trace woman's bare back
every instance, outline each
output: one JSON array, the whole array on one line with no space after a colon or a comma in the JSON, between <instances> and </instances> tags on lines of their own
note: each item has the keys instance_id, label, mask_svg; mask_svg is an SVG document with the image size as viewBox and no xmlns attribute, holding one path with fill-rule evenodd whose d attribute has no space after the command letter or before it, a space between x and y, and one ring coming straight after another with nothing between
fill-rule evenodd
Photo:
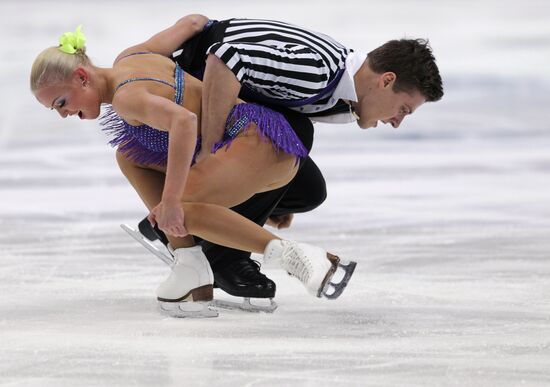
<instances>
[{"instance_id":1,"label":"woman's bare back","mask_svg":"<svg viewBox=\"0 0 550 387\"><path fill-rule=\"evenodd\" d=\"M114 76L113 88L115 88L120 84L128 79L140 77L147 78L154 78L165 81L170 84L175 84L174 74L176 65L171 59L157 54L143 54L137 55L125 54L130 56L119 56L113 66ZM198 119L198 126L200 127L202 89L202 81L185 72L184 76L183 107L196 115ZM173 101L175 90L167 85L157 81L138 81L131 82L123 86L138 91L145 90L152 94L166 98ZM128 120L131 125L139 125L139 122Z\"/></svg>"}]
</instances>

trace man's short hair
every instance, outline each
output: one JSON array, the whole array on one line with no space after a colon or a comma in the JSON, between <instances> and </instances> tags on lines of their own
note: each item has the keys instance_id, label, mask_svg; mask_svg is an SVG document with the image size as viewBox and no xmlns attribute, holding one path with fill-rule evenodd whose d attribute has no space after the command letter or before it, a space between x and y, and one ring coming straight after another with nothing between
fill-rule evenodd
<instances>
[{"instance_id":1,"label":"man's short hair","mask_svg":"<svg viewBox=\"0 0 550 387\"><path fill-rule=\"evenodd\" d=\"M380 74L386 72L394 72L397 76L393 90L397 92L401 91L410 92L416 89L424 96L427 102L432 102L440 100L443 95L443 90L441 77L430 47L427 40L421 39L402 39L398 40L392 40L368 53L368 63L372 71Z\"/></svg>"}]
</instances>

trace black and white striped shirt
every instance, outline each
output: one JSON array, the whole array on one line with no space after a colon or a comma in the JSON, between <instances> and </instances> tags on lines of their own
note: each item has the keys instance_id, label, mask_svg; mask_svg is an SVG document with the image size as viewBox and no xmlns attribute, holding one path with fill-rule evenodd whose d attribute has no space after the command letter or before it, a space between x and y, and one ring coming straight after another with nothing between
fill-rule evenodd
<instances>
[{"instance_id":1,"label":"black and white striped shirt","mask_svg":"<svg viewBox=\"0 0 550 387\"><path fill-rule=\"evenodd\" d=\"M232 71L240 82L255 92L273 100L286 101L300 101L315 100L300 108L288 106L293 109L305 112L313 112L330 108L335 104L329 102L330 97L325 95L320 99L313 98L332 85L337 83L344 70L347 57L352 51L328 36L300 27L277 21L250 19L230 19L227 23L222 40L211 45L207 51L219 57Z\"/></svg>"}]
</instances>

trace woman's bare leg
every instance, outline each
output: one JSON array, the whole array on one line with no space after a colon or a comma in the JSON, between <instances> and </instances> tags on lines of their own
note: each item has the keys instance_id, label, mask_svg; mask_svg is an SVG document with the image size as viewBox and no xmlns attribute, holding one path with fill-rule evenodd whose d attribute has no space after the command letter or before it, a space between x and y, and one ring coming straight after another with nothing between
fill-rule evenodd
<instances>
[{"instance_id":1,"label":"woman's bare leg","mask_svg":"<svg viewBox=\"0 0 550 387\"><path fill-rule=\"evenodd\" d=\"M212 242L246 251L262 252L268 241L277 237L254 223L224 207L233 207L245 201L256 193L278 188L288 183L297 172L296 158L292 155L276 151L268 140L260 137L254 127L250 128L236 138L228 148L222 148L202 162L193 166L190 170L182 203L184 207L186 228L190 223L194 230L189 232ZM123 173L137 192L149 210L155 207L161 200L164 183L165 171L164 167L138 165L117 151L117 161ZM167 235L172 246L176 248L194 246L193 236L180 238ZM195 219L196 211L190 210L189 202L218 204L223 207L201 207L208 215L199 215L202 219ZM238 230L239 226L245 231Z\"/></svg>"},{"instance_id":2,"label":"woman's bare leg","mask_svg":"<svg viewBox=\"0 0 550 387\"><path fill-rule=\"evenodd\" d=\"M241 250L262 253L265 246L269 241L277 237L258 225L227 208L218 205L202 203L184 203L183 207L185 215L185 226L190 233L214 243ZM117 160L122 171L148 208L152 208L160 202L164 181L164 176L162 172L138 166L127 159L121 154L117 152ZM179 238L168 236L171 243L175 248L193 246L194 242L191 237Z\"/></svg>"},{"instance_id":3,"label":"woman's bare leg","mask_svg":"<svg viewBox=\"0 0 550 387\"><path fill-rule=\"evenodd\" d=\"M156 206L161 200L165 177L165 173L160 170L156 170L150 167L142 167L129 160L121 153L117 151L116 156L119 167L127 179L134 188L148 209L150 210ZM192 235L182 238L166 235L173 248L187 247L195 245Z\"/></svg>"},{"instance_id":4,"label":"woman's bare leg","mask_svg":"<svg viewBox=\"0 0 550 387\"><path fill-rule=\"evenodd\" d=\"M184 195L183 202L196 202L217 204L229 208L242 203L257 193L272 190L284 186L296 175L298 168L295 156L281 151L277 152L269 140L261 138L253 125L246 132L241 134L227 147L222 148L190 169Z\"/></svg>"},{"instance_id":5,"label":"woman's bare leg","mask_svg":"<svg viewBox=\"0 0 550 387\"><path fill-rule=\"evenodd\" d=\"M263 254L268 243L272 240L280 238L250 220L227 208L218 205L203 203L184 203L183 207L185 215L185 226L189 233L213 243L240 250Z\"/></svg>"}]
</instances>

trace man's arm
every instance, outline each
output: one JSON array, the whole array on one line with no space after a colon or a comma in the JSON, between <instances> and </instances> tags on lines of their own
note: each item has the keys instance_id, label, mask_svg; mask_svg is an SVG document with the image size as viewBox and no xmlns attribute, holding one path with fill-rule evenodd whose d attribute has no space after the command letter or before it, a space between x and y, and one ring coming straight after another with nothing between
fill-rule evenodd
<instances>
[{"instance_id":1,"label":"man's arm","mask_svg":"<svg viewBox=\"0 0 550 387\"><path fill-rule=\"evenodd\" d=\"M236 102L241 88L241 84L231 70L219 58L214 55L210 54L207 59L203 81L201 126L200 131L202 138L202 147L196 161L199 162L208 156L214 144L222 139L224 134L226 121L229 114Z\"/></svg>"},{"instance_id":2,"label":"man's arm","mask_svg":"<svg viewBox=\"0 0 550 387\"><path fill-rule=\"evenodd\" d=\"M141 51L153 52L170 57L174 51L178 50L183 43L202 31L209 19L206 16L198 14L191 14L180 19L172 26L156 34L146 41L126 49L118 56L121 57L130 53Z\"/></svg>"}]
</instances>

